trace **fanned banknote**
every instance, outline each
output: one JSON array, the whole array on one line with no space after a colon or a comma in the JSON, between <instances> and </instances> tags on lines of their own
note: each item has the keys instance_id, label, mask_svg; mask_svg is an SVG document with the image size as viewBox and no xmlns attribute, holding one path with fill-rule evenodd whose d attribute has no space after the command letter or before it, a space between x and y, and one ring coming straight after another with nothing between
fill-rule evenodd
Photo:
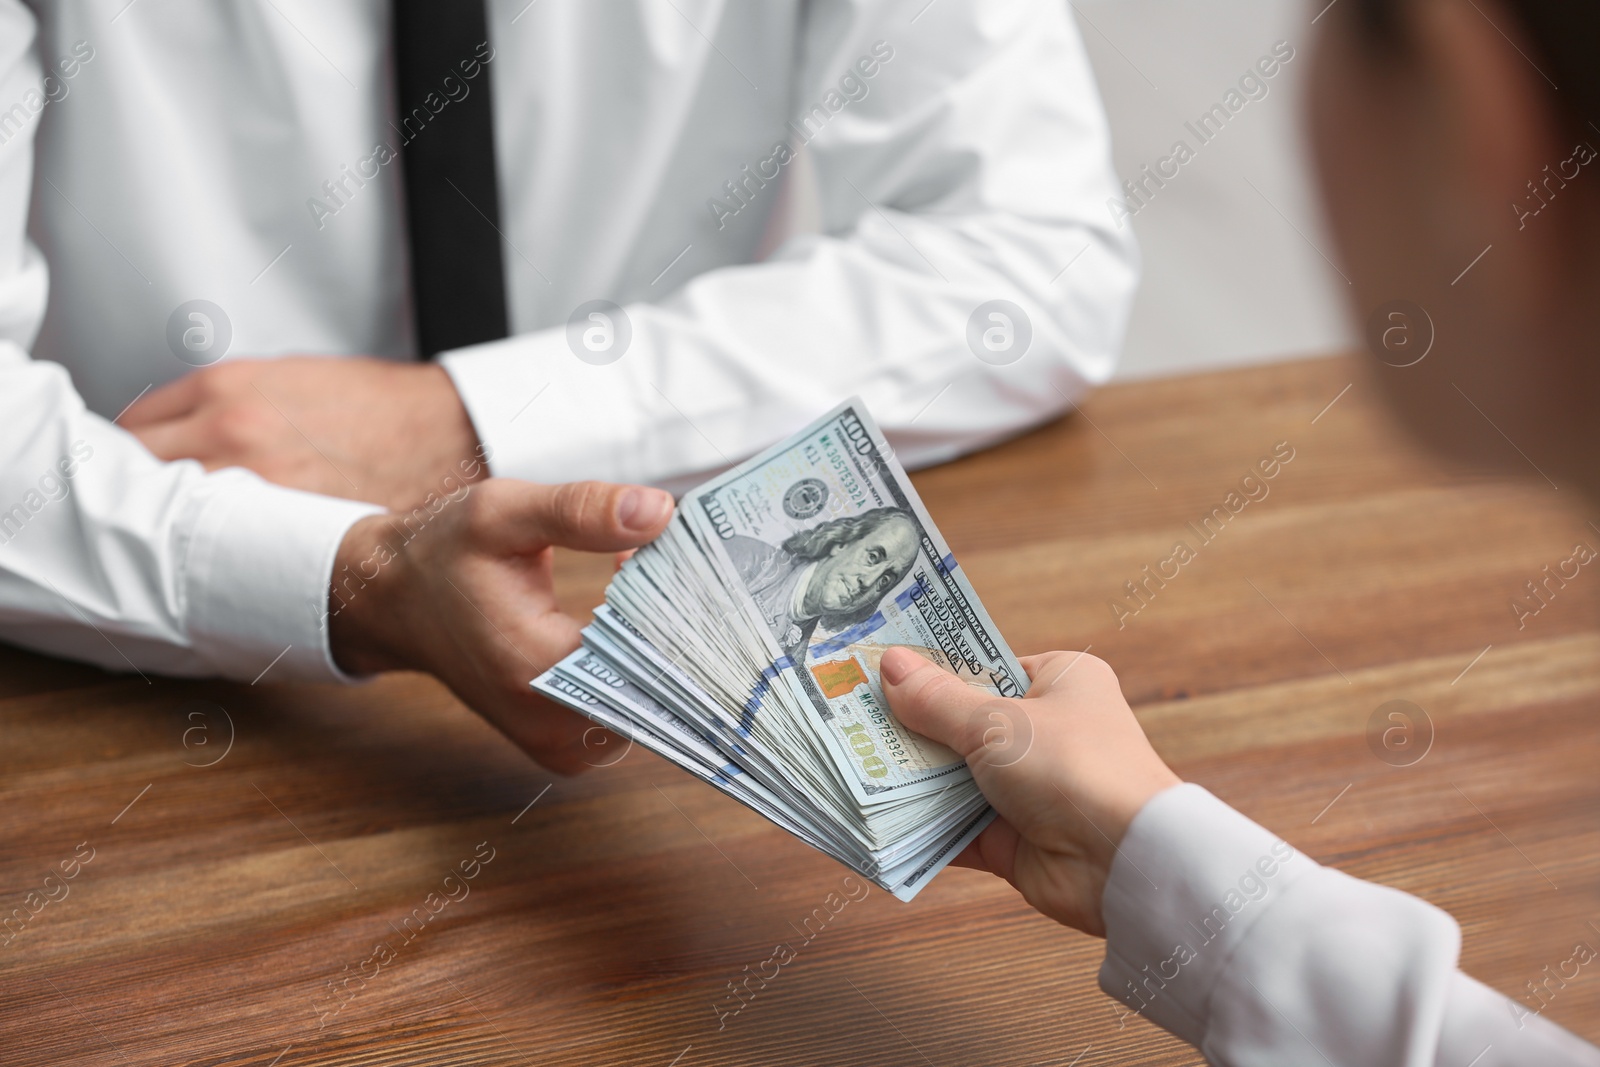
<instances>
[{"instance_id":1,"label":"fanned banknote","mask_svg":"<svg viewBox=\"0 0 1600 1067\"><path fill-rule=\"evenodd\" d=\"M852 398L787 440L686 494L666 532L623 565L583 638L583 648L535 680L534 688L675 763L907 901L994 818L956 752L906 729L888 707L879 680L880 657L892 645L907 645L997 696L1020 697L1028 678L1004 642L861 401Z\"/></svg>"}]
</instances>

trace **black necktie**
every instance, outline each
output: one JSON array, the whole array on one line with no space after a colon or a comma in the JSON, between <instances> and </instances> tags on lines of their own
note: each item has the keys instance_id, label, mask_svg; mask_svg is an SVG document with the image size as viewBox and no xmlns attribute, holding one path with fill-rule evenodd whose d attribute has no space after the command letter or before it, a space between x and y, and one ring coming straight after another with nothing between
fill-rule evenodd
<instances>
[{"instance_id":1,"label":"black necktie","mask_svg":"<svg viewBox=\"0 0 1600 1067\"><path fill-rule=\"evenodd\" d=\"M421 356L430 358L440 351L504 337L508 332L493 135L486 0L393 0L395 79L405 181L417 339Z\"/></svg>"}]
</instances>

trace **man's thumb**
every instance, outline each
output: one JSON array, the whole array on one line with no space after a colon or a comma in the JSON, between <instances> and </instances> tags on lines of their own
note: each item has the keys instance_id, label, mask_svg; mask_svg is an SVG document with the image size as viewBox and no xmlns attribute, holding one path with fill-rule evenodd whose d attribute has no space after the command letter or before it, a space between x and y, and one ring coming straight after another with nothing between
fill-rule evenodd
<instances>
[{"instance_id":1,"label":"man's thumb","mask_svg":"<svg viewBox=\"0 0 1600 1067\"><path fill-rule=\"evenodd\" d=\"M990 691L965 684L953 674L931 663L908 648L896 647L885 652L880 663L880 677L892 711L905 726L952 749L965 759L987 745L993 724L983 709L986 704L1004 704Z\"/></svg>"},{"instance_id":2,"label":"man's thumb","mask_svg":"<svg viewBox=\"0 0 1600 1067\"><path fill-rule=\"evenodd\" d=\"M552 545L587 551L618 551L638 547L659 535L674 511L672 496L658 489L596 482L577 482L551 486L493 478L472 487L472 493L478 496L479 529L498 533L510 550L526 551Z\"/></svg>"}]
</instances>

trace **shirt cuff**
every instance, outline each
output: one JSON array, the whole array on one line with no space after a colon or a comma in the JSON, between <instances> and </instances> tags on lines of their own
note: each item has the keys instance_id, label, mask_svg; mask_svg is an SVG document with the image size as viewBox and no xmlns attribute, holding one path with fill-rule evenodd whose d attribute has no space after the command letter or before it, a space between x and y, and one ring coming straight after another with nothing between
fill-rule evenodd
<instances>
[{"instance_id":1,"label":"shirt cuff","mask_svg":"<svg viewBox=\"0 0 1600 1067\"><path fill-rule=\"evenodd\" d=\"M677 333L661 324L671 315L645 304L629 307L625 356L580 358L582 331L569 343L567 328L548 329L443 353L438 358L457 389L495 475L546 483L592 479L686 489L803 425L837 400L830 388L819 389L816 397L793 395L755 369L728 364L710 368L704 361L715 342L709 335Z\"/></svg>"},{"instance_id":2,"label":"shirt cuff","mask_svg":"<svg viewBox=\"0 0 1600 1067\"><path fill-rule=\"evenodd\" d=\"M640 377L614 362L591 364L579 360L569 348L565 329L548 329L442 353L438 358L458 391L495 475L547 483L589 479L630 480L659 467L685 443L660 439L650 448L645 413L654 406L637 394ZM636 338L627 360L636 363L646 358Z\"/></svg>"},{"instance_id":3,"label":"shirt cuff","mask_svg":"<svg viewBox=\"0 0 1600 1067\"><path fill-rule=\"evenodd\" d=\"M1200 1045L1206 1033L1210 996L1236 948L1244 941L1250 929L1292 884L1320 866L1198 785L1184 782L1150 799L1131 823L1119 847L1101 901L1107 936L1107 955L1098 975L1101 988L1129 1008L1191 1044Z\"/></svg>"},{"instance_id":4,"label":"shirt cuff","mask_svg":"<svg viewBox=\"0 0 1600 1067\"><path fill-rule=\"evenodd\" d=\"M241 471L213 475L210 485L191 502L188 521L180 523L181 588L184 597L186 628L196 652L221 675L242 680L346 682L354 680L335 665L327 637L328 598L334 561L342 539L356 521L384 508L280 487Z\"/></svg>"}]
</instances>

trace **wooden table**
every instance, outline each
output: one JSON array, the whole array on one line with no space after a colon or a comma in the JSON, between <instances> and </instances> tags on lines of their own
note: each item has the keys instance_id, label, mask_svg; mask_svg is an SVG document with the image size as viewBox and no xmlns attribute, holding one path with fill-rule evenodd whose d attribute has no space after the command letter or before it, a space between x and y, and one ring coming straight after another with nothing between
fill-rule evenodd
<instances>
[{"instance_id":1,"label":"wooden table","mask_svg":"<svg viewBox=\"0 0 1600 1067\"><path fill-rule=\"evenodd\" d=\"M0 1060L7 1064L278 1064L1000 1065L1195 1064L1199 1056L1140 1020L1125 1026L1093 983L1102 945L1031 914L1003 883L969 871L947 871L910 906L876 890L799 932L848 872L642 750L576 780L552 780L424 677L398 676L355 689L146 682L0 650L0 916L48 886L55 896L0 951ZM1510 601L1581 543L1600 545L1565 488L1508 486L1431 466L1384 421L1353 360L1333 359L1106 388L1077 416L915 480L994 617L1019 652L1088 645L1114 664L1156 746L1179 770L1325 862L1424 896L1462 920L1465 968L1508 994L1600 937L1599 572L1588 566L1521 627ZM1369 719L1388 700L1412 701L1433 725L1432 748L1414 765L1369 745ZM1282 441L1295 457L1206 545L1190 530ZM1548 1005L1549 1016L1600 1041L1600 971L1590 965ZM1197 554L1134 614L1124 585L1168 557L1179 539ZM727 982L759 969L781 942L797 954L736 1016ZM599 601L605 564L567 559L562 574L573 611ZM84 842L75 879L45 881ZM445 882L464 860L475 879Z\"/></svg>"}]
</instances>

